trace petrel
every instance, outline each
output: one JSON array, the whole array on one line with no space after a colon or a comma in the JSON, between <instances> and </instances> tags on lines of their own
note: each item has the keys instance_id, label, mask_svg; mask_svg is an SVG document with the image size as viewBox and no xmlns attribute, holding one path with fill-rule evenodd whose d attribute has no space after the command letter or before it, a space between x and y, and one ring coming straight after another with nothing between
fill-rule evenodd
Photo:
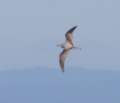
<instances>
[{"instance_id":1,"label":"petrel","mask_svg":"<svg viewBox=\"0 0 120 103\"><path fill-rule=\"evenodd\" d=\"M60 54L59 57L59 62L62 72L64 72L64 64L67 56L70 50L75 49L82 49L78 47L76 47L74 46L73 39L73 34L74 30L78 27L76 26L75 26L71 28L66 32L65 36L66 40L65 43L57 45L58 46L59 46L64 49L63 50Z\"/></svg>"}]
</instances>

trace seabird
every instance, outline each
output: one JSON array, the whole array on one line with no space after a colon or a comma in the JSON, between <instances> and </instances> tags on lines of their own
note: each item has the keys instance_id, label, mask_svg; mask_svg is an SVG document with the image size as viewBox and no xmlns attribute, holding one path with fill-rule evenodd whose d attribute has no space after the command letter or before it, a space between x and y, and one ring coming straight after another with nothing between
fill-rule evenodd
<instances>
[{"instance_id":1,"label":"seabird","mask_svg":"<svg viewBox=\"0 0 120 103\"><path fill-rule=\"evenodd\" d=\"M71 49L82 49L78 47L76 47L74 46L73 39L73 31L78 27L76 26L73 27L66 32L65 36L66 40L65 43L57 45L58 46L59 46L64 49L63 50L60 54L59 57L59 63L62 71L64 72L64 65L66 58L66 57Z\"/></svg>"}]
</instances>

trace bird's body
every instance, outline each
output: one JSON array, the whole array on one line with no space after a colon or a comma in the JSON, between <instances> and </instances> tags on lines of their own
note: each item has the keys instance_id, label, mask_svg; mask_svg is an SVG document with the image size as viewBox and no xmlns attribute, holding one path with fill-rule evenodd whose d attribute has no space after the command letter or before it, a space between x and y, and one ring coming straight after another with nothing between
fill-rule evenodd
<instances>
[{"instance_id":1,"label":"bird's body","mask_svg":"<svg viewBox=\"0 0 120 103\"><path fill-rule=\"evenodd\" d=\"M71 43L67 42L64 44L64 49L67 49L65 50L72 48L73 46Z\"/></svg>"},{"instance_id":2,"label":"bird's body","mask_svg":"<svg viewBox=\"0 0 120 103\"><path fill-rule=\"evenodd\" d=\"M78 26L74 26L74 27L67 31L65 35L66 39L65 43L63 44L57 45L59 46L64 49L63 50L60 54L59 56L59 60L60 66L63 72L64 72L64 64L66 57L71 49L76 48L78 47L74 47L73 40L73 32L77 27Z\"/></svg>"}]
</instances>

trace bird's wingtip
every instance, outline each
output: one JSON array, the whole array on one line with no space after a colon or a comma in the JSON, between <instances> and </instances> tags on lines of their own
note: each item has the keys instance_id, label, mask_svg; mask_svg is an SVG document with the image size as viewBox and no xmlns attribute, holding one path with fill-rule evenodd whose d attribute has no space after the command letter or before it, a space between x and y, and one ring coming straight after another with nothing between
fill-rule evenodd
<instances>
[{"instance_id":1,"label":"bird's wingtip","mask_svg":"<svg viewBox=\"0 0 120 103\"><path fill-rule=\"evenodd\" d=\"M72 27L69 31L68 29L67 33L71 33L79 26L76 26Z\"/></svg>"},{"instance_id":2,"label":"bird's wingtip","mask_svg":"<svg viewBox=\"0 0 120 103\"><path fill-rule=\"evenodd\" d=\"M77 28L79 26L77 25L75 26L73 26Z\"/></svg>"},{"instance_id":3,"label":"bird's wingtip","mask_svg":"<svg viewBox=\"0 0 120 103\"><path fill-rule=\"evenodd\" d=\"M64 74L64 69L62 71Z\"/></svg>"},{"instance_id":4,"label":"bird's wingtip","mask_svg":"<svg viewBox=\"0 0 120 103\"><path fill-rule=\"evenodd\" d=\"M64 72L64 67L61 67L61 71Z\"/></svg>"}]
</instances>

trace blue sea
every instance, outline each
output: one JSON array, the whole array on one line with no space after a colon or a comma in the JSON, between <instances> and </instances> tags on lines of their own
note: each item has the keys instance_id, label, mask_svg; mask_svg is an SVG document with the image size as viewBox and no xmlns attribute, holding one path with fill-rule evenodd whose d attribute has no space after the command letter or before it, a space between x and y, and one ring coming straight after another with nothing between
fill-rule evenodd
<instances>
[{"instance_id":1,"label":"blue sea","mask_svg":"<svg viewBox=\"0 0 120 103\"><path fill-rule=\"evenodd\" d=\"M54 68L49 69L45 68L38 68L36 69L32 68L34 69L11 70L1 71L0 74L0 103L120 103L120 71L114 70L91 70L76 68L75 70L74 68L65 70L64 74L58 69L52 69Z\"/></svg>"}]
</instances>

